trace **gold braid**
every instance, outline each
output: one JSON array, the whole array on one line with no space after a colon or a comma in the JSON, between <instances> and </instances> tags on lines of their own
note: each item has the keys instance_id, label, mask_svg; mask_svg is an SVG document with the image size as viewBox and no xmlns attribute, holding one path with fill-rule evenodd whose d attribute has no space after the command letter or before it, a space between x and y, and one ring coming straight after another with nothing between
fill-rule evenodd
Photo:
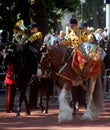
<instances>
[{"instance_id":1,"label":"gold braid","mask_svg":"<svg viewBox=\"0 0 110 130\"><path fill-rule=\"evenodd\" d=\"M34 34L30 37L28 39L31 43L38 39L41 39L42 37L42 33L40 32L38 32Z\"/></svg>"}]
</instances>

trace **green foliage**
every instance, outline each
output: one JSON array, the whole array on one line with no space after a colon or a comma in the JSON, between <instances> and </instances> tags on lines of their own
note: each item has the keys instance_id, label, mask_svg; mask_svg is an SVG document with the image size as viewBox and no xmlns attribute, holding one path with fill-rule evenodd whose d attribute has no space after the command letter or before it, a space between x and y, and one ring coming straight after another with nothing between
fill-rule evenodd
<instances>
[{"instance_id":1,"label":"green foliage","mask_svg":"<svg viewBox=\"0 0 110 130\"><path fill-rule=\"evenodd\" d=\"M62 8L62 10L68 9L69 11L74 12L75 12L77 8L80 4L80 0L58 0L60 1L56 0L55 0L56 4L56 5L58 8Z\"/></svg>"},{"instance_id":2,"label":"green foliage","mask_svg":"<svg viewBox=\"0 0 110 130\"><path fill-rule=\"evenodd\" d=\"M0 0L0 28L2 29L4 28L8 30L8 31L12 31L14 26L18 19L23 19L25 23L25 25L28 25L30 23L30 19L35 20L35 16L36 17L36 21L41 21L41 24L40 26L44 25L42 22L46 22L48 26L49 29L54 28L55 31L57 28L61 17L64 11L67 10L72 12L78 16L79 20L81 19L82 14L81 9L81 5L80 0L37 0L33 1L36 3L30 8L33 9L31 13L29 9L30 7L29 2L32 0ZM86 3L83 4L84 14L84 20L87 21L90 26L93 26L93 22L94 22L96 27L101 26L99 27L104 27L105 23L105 14L103 11L103 7L105 6L103 3L103 1L97 0L86 0ZM42 19L41 14L40 16L38 10L42 11L42 8L45 8L44 11L45 9L45 19L43 19L42 21L39 19ZM34 15L34 12L38 13L38 15ZM41 3L45 4L42 6ZM36 6L38 3L39 7L37 6ZM36 7L40 8L38 9L36 9ZM30 16L28 15L33 14ZM95 11L95 16L94 14ZM37 11L34 11L35 10ZM46 27L47 29L47 26Z\"/></svg>"},{"instance_id":3,"label":"green foliage","mask_svg":"<svg viewBox=\"0 0 110 130\"><path fill-rule=\"evenodd\" d=\"M19 0L21 1L17 0L1 0L0 3L0 29L5 29L9 31L12 31L14 26L18 19L25 18L26 20L27 21L29 21L29 13L28 8L29 8L26 3L27 0ZM26 10L25 8L26 6ZM28 18L28 20L27 19L26 18Z\"/></svg>"}]
</instances>

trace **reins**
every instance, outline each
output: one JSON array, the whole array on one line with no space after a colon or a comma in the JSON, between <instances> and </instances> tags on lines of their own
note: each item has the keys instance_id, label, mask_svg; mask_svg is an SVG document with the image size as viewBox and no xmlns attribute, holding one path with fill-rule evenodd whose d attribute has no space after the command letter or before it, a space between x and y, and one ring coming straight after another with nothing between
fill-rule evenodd
<instances>
[{"instance_id":1,"label":"reins","mask_svg":"<svg viewBox=\"0 0 110 130\"><path fill-rule=\"evenodd\" d=\"M66 54L64 51L63 57L61 61L61 64L58 70L59 71L54 73L55 75L63 78L72 82L74 81L70 78L68 78L68 77L61 74L60 74L64 69L67 65L69 60L73 57L72 56L71 54L70 56L66 58L66 62L65 60ZM49 67L51 67L51 63L50 59L52 58L48 58L49 63ZM48 51L47 49L45 53L42 54L46 55L45 54L49 55Z\"/></svg>"},{"instance_id":2,"label":"reins","mask_svg":"<svg viewBox=\"0 0 110 130\"><path fill-rule=\"evenodd\" d=\"M55 73L55 75L59 76L72 82L73 82L73 80L69 78L68 77L63 75L59 73Z\"/></svg>"}]
</instances>

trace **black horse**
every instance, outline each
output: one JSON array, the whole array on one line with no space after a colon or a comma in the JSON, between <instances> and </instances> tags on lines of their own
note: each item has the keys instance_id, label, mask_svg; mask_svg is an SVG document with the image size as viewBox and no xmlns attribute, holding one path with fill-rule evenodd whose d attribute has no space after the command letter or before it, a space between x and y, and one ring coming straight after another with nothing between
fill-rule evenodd
<instances>
[{"instance_id":1,"label":"black horse","mask_svg":"<svg viewBox=\"0 0 110 130\"><path fill-rule=\"evenodd\" d=\"M40 53L38 49L37 51L35 48L33 52L33 47L31 45L26 47L21 46L17 45L16 45L12 42L10 42L5 49L4 53L3 64L3 65L6 69L9 64L13 64L15 69L14 70L14 76L13 74L12 78L15 78L17 87L19 88L20 92L19 102L17 110L16 116L20 116L21 106L23 101L25 102L26 110L26 115L30 115L29 103L28 102L26 95L26 90L29 82L33 73L36 73L37 69L37 65L38 61L40 58ZM35 53L35 49L36 51Z\"/></svg>"},{"instance_id":2,"label":"black horse","mask_svg":"<svg viewBox=\"0 0 110 130\"><path fill-rule=\"evenodd\" d=\"M49 78L39 78L35 75L33 75L31 80L29 84L30 88L29 103L30 109L36 109L37 107L38 105L38 107L41 111L43 113L48 113L49 103L50 96L51 96L53 95L54 85L53 81ZM43 105L43 95L45 98L45 105Z\"/></svg>"}]
</instances>

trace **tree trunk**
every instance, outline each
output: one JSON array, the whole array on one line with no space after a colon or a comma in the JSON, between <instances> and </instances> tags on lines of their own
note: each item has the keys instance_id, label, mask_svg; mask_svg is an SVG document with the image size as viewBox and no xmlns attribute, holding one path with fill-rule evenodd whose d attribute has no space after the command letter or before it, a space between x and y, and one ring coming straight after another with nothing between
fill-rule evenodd
<instances>
[{"instance_id":1,"label":"tree trunk","mask_svg":"<svg viewBox=\"0 0 110 130\"><path fill-rule=\"evenodd\" d=\"M45 0L28 0L29 4L29 9L30 21L33 22L33 21L37 23L39 27L39 32L40 30L43 34L44 35L48 33L48 25L46 21L47 21L46 18L46 11L45 4Z\"/></svg>"},{"instance_id":2,"label":"tree trunk","mask_svg":"<svg viewBox=\"0 0 110 130\"><path fill-rule=\"evenodd\" d=\"M92 6L93 18L93 26L95 29L99 27L98 20L98 14L97 5L97 1L95 0L92 1Z\"/></svg>"}]
</instances>

